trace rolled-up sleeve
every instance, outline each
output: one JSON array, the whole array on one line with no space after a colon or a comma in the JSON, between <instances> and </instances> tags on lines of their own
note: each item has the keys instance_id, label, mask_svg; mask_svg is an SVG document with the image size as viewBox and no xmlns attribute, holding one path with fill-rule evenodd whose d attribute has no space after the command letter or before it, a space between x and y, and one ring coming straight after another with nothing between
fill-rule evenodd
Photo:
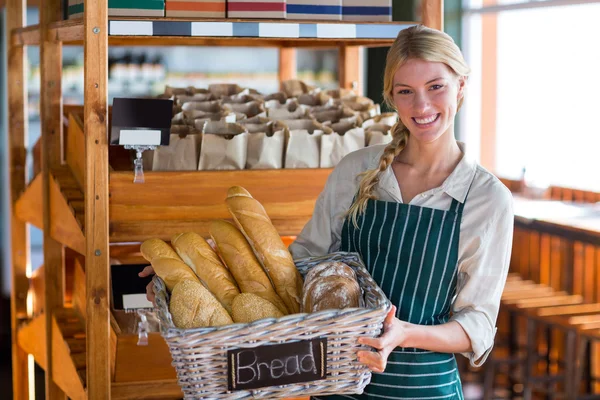
<instances>
[{"instance_id":1,"label":"rolled-up sleeve","mask_svg":"<svg viewBox=\"0 0 600 400\"><path fill-rule=\"evenodd\" d=\"M468 358L472 366L479 366L484 363L492 349L496 330L496 323L501 297L505 284L510 262L513 234L514 217L512 197L510 197L497 208L482 234L472 239L466 248L466 253L458 265L457 293L452 306L452 315L451 320L458 322L469 336L473 352L462 354Z\"/></svg>"}]
</instances>

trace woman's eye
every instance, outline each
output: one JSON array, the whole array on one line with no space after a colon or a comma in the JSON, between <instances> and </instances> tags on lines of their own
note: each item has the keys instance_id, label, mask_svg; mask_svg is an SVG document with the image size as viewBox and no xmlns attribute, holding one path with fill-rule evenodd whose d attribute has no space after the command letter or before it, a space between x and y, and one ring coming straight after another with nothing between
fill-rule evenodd
<instances>
[{"instance_id":1,"label":"woman's eye","mask_svg":"<svg viewBox=\"0 0 600 400\"><path fill-rule=\"evenodd\" d=\"M411 92L407 89L402 89L404 90L400 90L396 93L403 95L408 94Z\"/></svg>"},{"instance_id":2,"label":"woman's eye","mask_svg":"<svg viewBox=\"0 0 600 400\"><path fill-rule=\"evenodd\" d=\"M432 85L430 89L433 90L438 90L442 88L443 86L444 85L436 84L434 85Z\"/></svg>"}]
</instances>

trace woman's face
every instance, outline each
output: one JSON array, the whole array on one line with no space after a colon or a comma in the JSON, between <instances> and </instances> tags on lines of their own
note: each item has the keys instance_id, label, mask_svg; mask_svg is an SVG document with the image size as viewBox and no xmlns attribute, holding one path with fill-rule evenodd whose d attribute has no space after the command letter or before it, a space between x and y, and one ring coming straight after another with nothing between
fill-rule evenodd
<instances>
[{"instance_id":1,"label":"woman's face","mask_svg":"<svg viewBox=\"0 0 600 400\"><path fill-rule=\"evenodd\" d=\"M410 59L399 68L394 75L393 90L393 99L398 111L399 117L410 132L411 136L421 142L426 143L434 142L450 129L453 133L454 118L456 114L458 101L463 95L465 80L456 76L450 68L443 63L426 61L417 59Z\"/></svg>"}]
</instances>

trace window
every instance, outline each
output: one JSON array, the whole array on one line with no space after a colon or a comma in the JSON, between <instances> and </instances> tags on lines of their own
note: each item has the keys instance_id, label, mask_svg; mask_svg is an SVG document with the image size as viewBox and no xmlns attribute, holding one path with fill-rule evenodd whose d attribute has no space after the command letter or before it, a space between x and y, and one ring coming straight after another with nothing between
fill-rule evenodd
<instances>
[{"instance_id":1,"label":"window","mask_svg":"<svg viewBox=\"0 0 600 400\"><path fill-rule=\"evenodd\" d=\"M600 23L600 1L577 4L549 0L548 3L558 3L563 5L548 7L535 6L530 8L520 7L511 10L506 7L490 8L484 13L480 0L468 0L470 9L465 13L463 46L467 60L474 71L464 111L461 136L470 147L479 147L486 139L485 133L480 135L486 107L495 107L492 125L495 135L495 150L491 167L498 176L519 179L525 167L530 179L542 183L588 190L600 191L600 65ZM493 29L495 24L495 68L480 68L485 62L482 57L484 46L490 46L490 41L482 40L481 31ZM490 79L495 92L489 98L481 88L490 86ZM508 5L519 1L499 0L498 5Z\"/></svg>"}]
</instances>

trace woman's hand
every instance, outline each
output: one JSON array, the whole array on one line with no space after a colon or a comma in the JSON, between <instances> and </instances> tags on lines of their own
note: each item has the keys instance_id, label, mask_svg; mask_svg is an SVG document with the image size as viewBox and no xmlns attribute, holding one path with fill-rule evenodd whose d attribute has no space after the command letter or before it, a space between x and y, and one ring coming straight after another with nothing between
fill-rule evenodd
<instances>
[{"instance_id":1,"label":"woman's hand","mask_svg":"<svg viewBox=\"0 0 600 400\"><path fill-rule=\"evenodd\" d=\"M150 282L146 287L147 300L151 302L155 305L155 295L153 289L153 282ZM154 274L154 270L152 266L146 266L138 275L138 276L143 278Z\"/></svg>"},{"instance_id":2,"label":"woman's hand","mask_svg":"<svg viewBox=\"0 0 600 400\"><path fill-rule=\"evenodd\" d=\"M377 338L369 338L363 337L358 340L359 343L370 346L378 350L377 352L367 351L359 351L357 355L360 362L368 366L374 372L380 373L384 371L386 367L389 354L397 347L402 345L406 338L406 323L401 321L395 317L396 307L392 306L384 321L383 326L384 334Z\"/></svg>"}]
</instances>

